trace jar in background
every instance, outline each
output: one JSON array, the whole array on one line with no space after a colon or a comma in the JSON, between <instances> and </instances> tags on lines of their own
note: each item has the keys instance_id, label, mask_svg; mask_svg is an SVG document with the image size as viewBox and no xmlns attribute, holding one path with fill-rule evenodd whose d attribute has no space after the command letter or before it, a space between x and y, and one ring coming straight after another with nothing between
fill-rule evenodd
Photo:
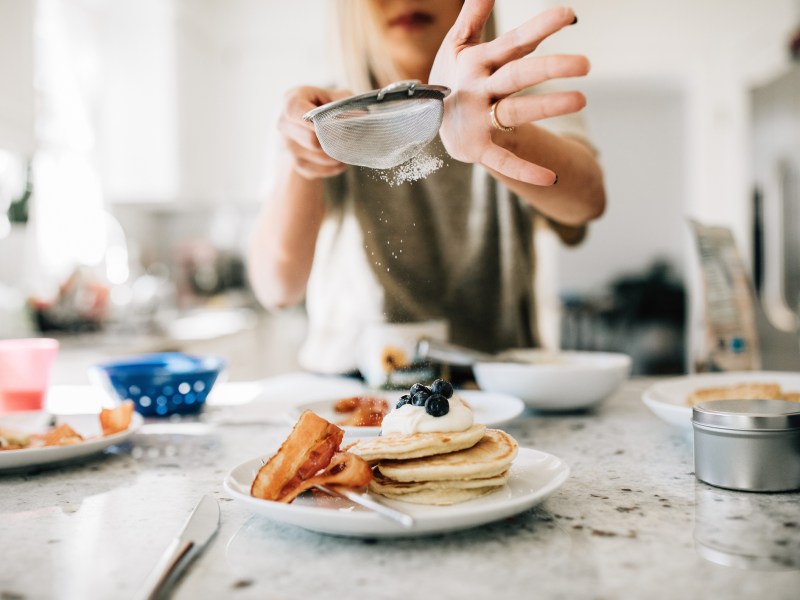
<instances>
[{"instance_id":1,"label":"jar in background","mask_svg":"<svg viewBox=\"0 0 800 600\"><path fill-rule=\"evenodd\" d=\"M443 341L448 340L449 323L441 318L427 321L393 323L381 321L367 324L358 344L357 366L368 385L374 388L393 389L404 389L417 382L431 383L438 375L438 368L428 361L419 361L416 354L416 348L419 340L426 337Z\"/></svg>"}]
</instances>

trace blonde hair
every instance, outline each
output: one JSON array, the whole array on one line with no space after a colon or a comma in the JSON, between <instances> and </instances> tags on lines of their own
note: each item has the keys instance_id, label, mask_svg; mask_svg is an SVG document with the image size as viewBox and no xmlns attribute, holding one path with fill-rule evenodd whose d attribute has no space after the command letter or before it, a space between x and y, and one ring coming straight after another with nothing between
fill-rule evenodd
<instances>
[{"instance_id":1,"label":"blonde hair","mask_svg":"<svg viewBox=\"0 0 800 600\"><path fill-rule=\"evenodd\" d=\"M336 0L336 13L339 59L342 83L354 93L362 93L376 88L379 81L398 81L402 78L388 51L384 39L379 30L376 4L374 0ZM482 33L482 41L489 41L496 37L495 13L491 13Z\"/></svg>"}]
</instances>

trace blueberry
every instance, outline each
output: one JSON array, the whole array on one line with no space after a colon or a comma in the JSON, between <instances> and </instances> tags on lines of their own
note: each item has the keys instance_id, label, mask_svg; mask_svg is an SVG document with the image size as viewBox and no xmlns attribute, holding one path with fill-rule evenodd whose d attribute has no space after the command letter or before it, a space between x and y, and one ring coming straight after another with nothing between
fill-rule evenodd
<instances>
[{"instance_id":1,"label":"blueberry","mask_svg":"<svg viewBox=\"0 0 800 600\"><path fill-rule=\"evenodd\" d=\"M409 394L412 398L416 393L420 391L424 391L430 394L431 390L426 386L420 383L416 383L411 386Z\"/></svg>"},{"instance_id":2,"label":"blueberry","mask_svg":"<svg viewBox=\"0 0 800 600\"><path fill-rule=\"evenodd\" d=\"M418 391L412 395L412 404L416 406L424 406L427 399L431 396L431 392L426 388Z\"/></svg>"},{"instance_id":3,"label":"blueberry","mask_svg":"<svg viewBox=\"0 0 800 600\"><path fill-rule=\"evenodd\" d=\"M452 397L454 390L452 385L448 381L441 379L436 379L431 386L432 393L436 394L440 394L449 399Z\"/></svg>"},{"instance_id":4,"label":"blueberry","mask_svg":"<svg viewBox=\"0 0 800 600\"><path fill-rule=\"evenodd\" d=\"M405 405L411 403L411 399L409 395L405 394L406 395L401 396L398 401L395 408L399 409L400 408Z\"/></svg>"},{"instance_id":5,"label":"blueberry","mask_svg":"<svg viewBox=\"0 0 800 600\"><path fill-rule=\"evenodd\" d=\"M449 411L449 400L440 394L433 394L425 401L425 409L428 414L434 417L440 417L446 415Z\"/></svg>"}]
</instances>

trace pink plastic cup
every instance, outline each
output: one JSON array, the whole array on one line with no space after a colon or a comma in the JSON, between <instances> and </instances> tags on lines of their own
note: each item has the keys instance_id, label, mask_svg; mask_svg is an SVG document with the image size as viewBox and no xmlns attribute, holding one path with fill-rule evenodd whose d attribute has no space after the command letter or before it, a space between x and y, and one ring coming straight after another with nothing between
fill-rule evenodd
<instances>
[{"instance_id":1,"label":"pink plastic cup","mask_svg":"<svg viewBox=\"0 0 800 600\"><path fill-rule=\"evenodd\" d=\"M58 352L59 344L57 340L48 338L0 339L0 413L29 410L41 410L49 387L52 368Z\"/></svg>"}]
</instances>

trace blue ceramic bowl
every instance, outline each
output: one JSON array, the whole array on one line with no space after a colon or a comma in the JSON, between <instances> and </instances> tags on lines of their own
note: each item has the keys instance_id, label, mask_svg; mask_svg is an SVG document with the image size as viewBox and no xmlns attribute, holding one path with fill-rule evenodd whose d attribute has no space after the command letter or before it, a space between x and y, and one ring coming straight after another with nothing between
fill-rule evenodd
<instances>
[{"instance_id":1,"label":"blue ceramic bowl","mask_svg":"<svg viewBox=\"0 0 800 600\"><path fill-rule=\"evenodd\" d=\"M194 414L201 410L210 391L226 364L222 357L212 356L197 357L179 353L155 353L126 358L95 365L95 370L112 393L122 401L133 400L137 412L146 417L159 417L177 414Z\"/></svg>"}]
</instances>

